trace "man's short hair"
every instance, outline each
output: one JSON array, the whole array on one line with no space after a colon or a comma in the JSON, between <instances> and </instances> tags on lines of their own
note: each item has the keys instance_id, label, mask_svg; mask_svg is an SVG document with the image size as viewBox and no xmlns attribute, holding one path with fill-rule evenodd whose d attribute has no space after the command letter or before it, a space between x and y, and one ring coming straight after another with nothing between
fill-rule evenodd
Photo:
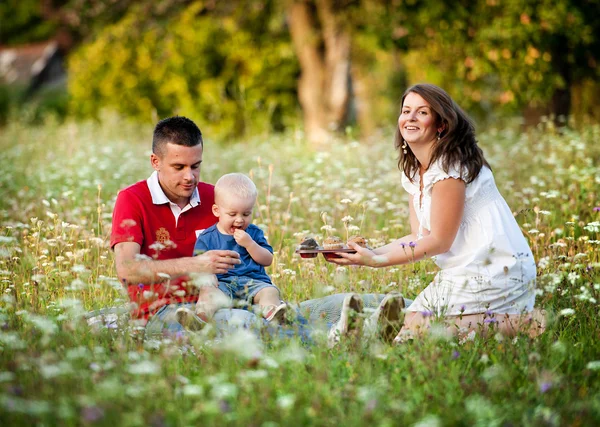
<instances>
[{"instance_id":1,"label":"man's short hair","mask_svg":"<svg viewBox=\"0 0 600 427\"><path fill-rule=\"evenodd\" d=\"M253 181L245 175L241 173L230 173L222 176L215 184L215 202L218 203L218 201L226 195L244 199L251 198L256 199L257 195L257 188Z\"/></svg>"},{"instance_id":2,"label":"man's short hair","mask_svg":"<svg viewBox=\"0 0 600 427\"><path fill-rule=\"evenodd\" d=\"M160 156L164 151L164 146L168 143L190 147L198 145L203 145L202 133L196 124L191 120L182 116L174 116L159 121L154 130L153 136L152 149L153 153Z\"/></svg>"}]
</instances>

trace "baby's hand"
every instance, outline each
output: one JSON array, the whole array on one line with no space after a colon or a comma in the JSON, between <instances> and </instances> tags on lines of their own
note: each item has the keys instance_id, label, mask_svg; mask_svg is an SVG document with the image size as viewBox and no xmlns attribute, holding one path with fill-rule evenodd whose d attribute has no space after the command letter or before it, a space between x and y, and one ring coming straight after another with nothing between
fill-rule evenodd
<instances>
[{"instance_id":1,"label":"baby's hand","mask_svg":"<svg viewBox=\"0 0 600 427\"><path fill-rule=\"evenodd\" d=\"M239 229L238 229L234 232L233 236L236 242L241 246L246 248L247 247L254 242L250 235L243 230Z\"/></svg>"}]
</instances>

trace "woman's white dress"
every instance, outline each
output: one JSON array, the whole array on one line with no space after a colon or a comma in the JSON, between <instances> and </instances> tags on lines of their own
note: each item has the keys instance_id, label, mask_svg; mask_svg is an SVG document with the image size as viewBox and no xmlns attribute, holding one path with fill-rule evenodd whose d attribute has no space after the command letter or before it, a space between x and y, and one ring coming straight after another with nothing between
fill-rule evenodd
<instances>
[{"instance_id":1,"label":"woman's white dress","mask_svg":"<svg viewBox=\"0 0 600 427\"><path fill-rule=\"evenodd\" d=\"M406 310L414 312L429 312L442 316L491 312L501 314L519 314L534 310L536 267L532 253L509 207L497 189L491 170L484 166L475 180L466 186L466 197L463 216L457 235L449 251L432 258L441 270L432 281ZM420 227L419 240L424 230L430 230L431 198L434 184L448 178L461 178L458 169L452 169L446 174L437 161L423 175L423 196L420 195L420 178L417 173L413 184L403 173L402 185L412 197Z\"/></svg>"}]
</instances>

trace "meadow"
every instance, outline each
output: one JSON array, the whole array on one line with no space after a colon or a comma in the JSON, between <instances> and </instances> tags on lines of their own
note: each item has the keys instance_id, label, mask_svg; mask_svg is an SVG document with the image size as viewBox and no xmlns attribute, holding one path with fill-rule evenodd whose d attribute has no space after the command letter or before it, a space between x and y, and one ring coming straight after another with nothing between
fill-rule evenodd
<instances>
[{"instance_id":1,"label":"meadow","mask_svg":"<svg viewBox=\"0 0 600 427\"><path fill-rule=\"evenodd\" d=\"M80 425L145 426L224 425L272 426L281 425L414 425L421 426L598 425L600 421L600 326L598 321L600 293L600 126L589 125L577 130L558 130L548 121L525 131L516 126L482 129L479 142L494 170L497 185L513 211L538 261L537 305L548 311L548 329L539 339L478 334L460 342L434 328L427 338L393 346L368 341L329 349L318 334L313 345L303 345L298 338L262 341L243 329L224 341L201 336L141 340L139 328L124 322L117 328L89 327L82 315L90 310L125 305L128 299L116 276L109 240L112 208L118 189L149 176L151 127L132 124L108 115L100 122L47 122L37 128L10 121L0 133L0 425ZM348 137L322 147L309 147L300 130L282 135L258 136L225 144L206 139L201 177L212 183L223 173L237 171L251 174L260 191L254 222L264 228L277 254L269 272L288 301L300 301L337 292L387 292L397 290L410 299L426 286L437 270L432 262L387 269L343 268L328 263L322 258L300 259L293 249L306 236L363 234L374 248L408 232L407 196L401 186L391 130L366 143Z\"/></svg>"}]
</instances>

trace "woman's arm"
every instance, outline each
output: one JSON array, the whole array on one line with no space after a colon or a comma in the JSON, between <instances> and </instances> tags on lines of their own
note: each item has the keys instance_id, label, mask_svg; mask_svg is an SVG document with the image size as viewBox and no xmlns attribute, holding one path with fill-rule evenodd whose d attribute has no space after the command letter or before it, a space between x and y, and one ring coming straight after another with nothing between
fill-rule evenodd
<instances>
[{"instance_id":1,"label":"woman's arm","mask_svg":"<svg viewBox=\"0 0 600 427\"><path fill-rule=\"evenodd\" d=\"M342 265L364 265L374 267L384 267L394 265L406 264L447 252L453 243L462 219L464 207L466 189L464 181L451 178L440 181L433 186L432 193L432 201L430 222L432 227L429 233L418 241L412 240L415 244L410 246L406 240L407 236L391 244L385 246L385 252L374 252L350 243L350 247L357 250L356 254L339 253L342 258L331 259L331 262ZM411 217L411 229L415 225Z\"/></svg>"}]
</instances>

